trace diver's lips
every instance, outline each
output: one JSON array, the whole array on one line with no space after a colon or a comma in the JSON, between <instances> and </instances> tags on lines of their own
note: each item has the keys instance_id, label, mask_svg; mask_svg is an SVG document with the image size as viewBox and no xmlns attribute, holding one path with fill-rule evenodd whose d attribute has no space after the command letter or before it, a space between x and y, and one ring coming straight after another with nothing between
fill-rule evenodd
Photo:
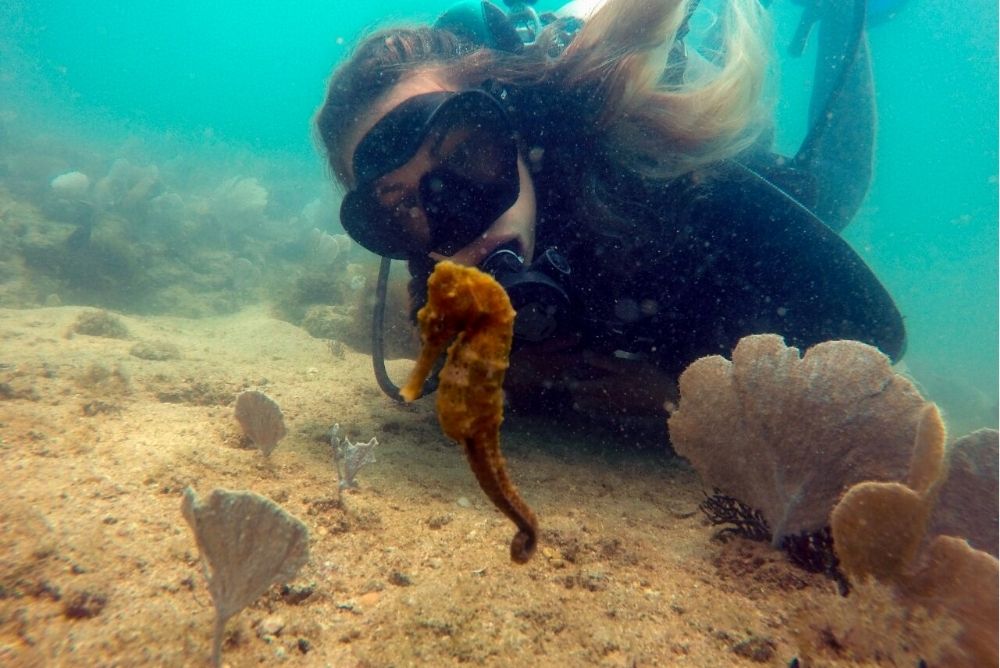
<instances>
[{"instance_id":1,"label":"diver's lips","mask_svg":"<svg viewBox=\"0 0 1000 668\"><path fill-rule=\"evenodd\" d=\"M502 250L508 250L523 258L524 253L520 239L515 236L499 244L488 253L491 255L496 252Z\"/></svg>"}]
</instances>

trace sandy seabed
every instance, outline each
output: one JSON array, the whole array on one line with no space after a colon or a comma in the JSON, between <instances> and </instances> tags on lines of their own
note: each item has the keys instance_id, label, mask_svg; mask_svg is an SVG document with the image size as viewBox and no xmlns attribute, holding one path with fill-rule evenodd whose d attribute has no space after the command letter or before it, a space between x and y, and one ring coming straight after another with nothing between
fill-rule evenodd
<instances>
[{"instance_id":1,"label":"sandy seabed","mask_svg":"<svg viewBox=\"0 0 1000 668\"><path fill-rule=\"evenodd\" d=\"M696 507L704 495L696 474L660 442L642 450L618 448L611 433L568 435L556 424L517 418L504 424L503 444L512 475L543 526L539 551L526 566L511 564L507 549L515 528L481 494L457 446L440 434L431 400L396 406L375 387L368 355L337 349L258 309L204 320L122 317L131 337L119 340L71 333L82 308L61 307L0 312L0 666L208 666L214 614L193 536L180 513L182 491L190 485L204 498L213 488L247 489L269 497L306 523L310 531L310 561L290 585L276 587L228 623L223 661L228 666L272 665L337 666L487 665L492 666L786 666L797 653L792 617L801 598L835 597L832 582L794 567L767 545L738 540L720 543ZM247 444L232 414L235 395L246 388L261 388L281 405L290 432L267 461ZM354 440L378 437L377 463L360 472L360 488L338 500L337 477L325 432L336 422ZM129 353L137 343L171 342L181 352L178 360L143 360ZM409 364L393 362L392 375L404 378Z\"/></svg>"}]
</instances>

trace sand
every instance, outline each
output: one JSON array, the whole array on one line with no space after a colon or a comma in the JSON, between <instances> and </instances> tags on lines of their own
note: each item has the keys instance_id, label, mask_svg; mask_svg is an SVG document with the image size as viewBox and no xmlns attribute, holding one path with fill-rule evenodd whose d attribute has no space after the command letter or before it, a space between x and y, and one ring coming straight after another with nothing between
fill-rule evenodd
<instances>
[{"instance_id":1,"label":"sand","mask_svg":"<svg viewBox=\"0 0 1000 668\"><path fill-rule=\"evenodd\" d=\"M793 566L767 544L718 540L697 507L704 494L696 474L661 443L621 448L613 433L598 430L574 435L546 420L509 419L502 440L512 475L543 526L539 551L527 565L511 564L507 549L515 528L481 494L457 447L440 433L429 398L404 407L384 397L374 384L369 356L319 340L255 307L231 316L197 319L122 316L129 339L72 333L82 307L0 310L0 666L197 666L209 663L213 611L194 539L180 512L182 490L191 485L202 497L215 488L247 489L271 498L307 524L311 536L310 561L291 584L278 586L227 624L224 665L376 666L459 665L514 666L786 666L797 653L794 613L803 600L836 600L833 582ZM289 432L268 460L248 444L233 417L234 396L246 388L261 389L281 404ZM359 489L340 496L326 431L336 422L352 440L378 437L377 462L358 474ZM176 345L177 359L149 360L132 355L133 346L159 342ZM401 381L409 369L406 360L390 363L390 372Z\"/></svg>"}]
</instances>

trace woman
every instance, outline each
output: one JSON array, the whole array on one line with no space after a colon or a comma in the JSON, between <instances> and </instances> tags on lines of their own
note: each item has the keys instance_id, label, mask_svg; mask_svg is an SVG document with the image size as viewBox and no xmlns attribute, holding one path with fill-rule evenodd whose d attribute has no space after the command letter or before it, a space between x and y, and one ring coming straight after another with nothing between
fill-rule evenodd
<instances>
[{"instance_id":1,"label":"woman","mask_svg":"<svg viewBox=\"0 0 1000 668\"><path fill-rule=\"evenodd\" d=\"M719 48L700 59L682 43L691 7L685 0L610 0L580 22L570 17L557 18L526 46L483 4L487 38L443 20L438 26L391 29L369 36L334 74L316 123L333 174L347 191L340 214L346 231L370 251L409 262L414 312L422 303L425 282L435 262L443 258L489 270L506 286L519 316L506 393L511 403L548 411L565 408L587 413L660 416L678 373L700 355L729 353L740 336L775 331L800 348L834 338L861 339L898 358L904 347L903 323L890 297L856 254L808 209L810 181L761 149L769 122L762 99L767 35L757 0L730 0L720 23Z\"/></svg>"}]
</instances>

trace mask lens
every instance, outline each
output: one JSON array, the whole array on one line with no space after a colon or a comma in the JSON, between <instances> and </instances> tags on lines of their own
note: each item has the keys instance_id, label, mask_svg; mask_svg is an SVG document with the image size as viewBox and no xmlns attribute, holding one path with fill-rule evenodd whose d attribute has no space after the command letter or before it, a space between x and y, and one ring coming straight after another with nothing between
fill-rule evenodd
<instances>
[{"instance_id":1,"label":"mask lens","mask_svg":"<svg viewBox=\"0 0 1000 668\"><path fill-rule=\"evenodd\" d=\"M506 114L487 93L476 90L453 95L435 110L421 132L422 140L406 162L348 194L341 207L341 220L348 233L363 246L383 256L399 259L432 251L450 255L474 240L517 200L519 185L516 144ZM399 193L394 178L407 169L409 163L427 163L428 168L412 187L413 192ZM381 197L377 193L397 189L392 198Z\"/></svg>"}]
</instances>

